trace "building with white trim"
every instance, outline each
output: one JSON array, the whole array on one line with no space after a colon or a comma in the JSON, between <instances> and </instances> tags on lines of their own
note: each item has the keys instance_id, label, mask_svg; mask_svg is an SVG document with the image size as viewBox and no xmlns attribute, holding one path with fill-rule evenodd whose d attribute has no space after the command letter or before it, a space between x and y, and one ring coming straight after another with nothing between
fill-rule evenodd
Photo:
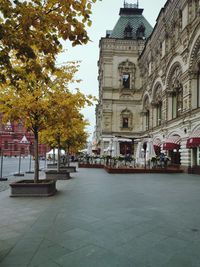
<instances>
[{"instance_id":1,"label":"building with white trim","mask_svg":"<svg viewBox=\"0 0 200 267\"><path fill-rule=\"evenodd\" d=\"M200 165L200 0L168 0L158 15L157 22L153 31L144 18L141 23L142 10L135 6L126 5L120 11L120 18L114 29L108 33L106 37L101 39L100 44L99 71L99 103L96 110L97 126L97 141L101 152L107 145L102 139L118 136L132 138L134 145L134 153L136 152L137 140L145 142L145 138L151 138L158 153L163 150L171 157L172 163L179 164L186 169L190 167ZM120 31L123 36L117 35ZM123 17L123 23L119 20ZM132 21L134 16L134 26Z\"/></svg>"}]
</instances>

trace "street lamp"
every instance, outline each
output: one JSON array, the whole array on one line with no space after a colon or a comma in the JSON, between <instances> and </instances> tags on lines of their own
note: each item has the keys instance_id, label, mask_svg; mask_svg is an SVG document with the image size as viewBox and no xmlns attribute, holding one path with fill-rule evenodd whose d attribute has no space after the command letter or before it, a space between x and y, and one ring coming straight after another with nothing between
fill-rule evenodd
<instances>
[{"instance_id":1,"label":"street lamp","mask_svg":"<svg viewBox=\"0 0 200 267\"><path fill-rule=\"evenodd\" d=\"M144 166L146 170L146 157L147 147L147 143L146 141L143 145L144 157Z\"/></svg>"}]
</instances>

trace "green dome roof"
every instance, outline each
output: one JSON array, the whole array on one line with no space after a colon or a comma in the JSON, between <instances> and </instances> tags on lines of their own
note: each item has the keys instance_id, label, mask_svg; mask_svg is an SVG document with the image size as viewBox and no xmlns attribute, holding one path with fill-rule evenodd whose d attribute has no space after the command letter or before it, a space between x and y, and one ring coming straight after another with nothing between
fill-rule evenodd
<instances>
[{"instance_id":1,"label":"green dome roof","mask_svg":"<svg viewBox=\"0 0 200 267\"><path fill-rule=\"evenodd\" d=\"M145 39L149 37L153 29L152 27L142 14L143 10L144 9L134 8L121 8L120 11L120 17L113 30L111 31L107 37L111 38L128 39Z\"/></svg>"}]
</instances>

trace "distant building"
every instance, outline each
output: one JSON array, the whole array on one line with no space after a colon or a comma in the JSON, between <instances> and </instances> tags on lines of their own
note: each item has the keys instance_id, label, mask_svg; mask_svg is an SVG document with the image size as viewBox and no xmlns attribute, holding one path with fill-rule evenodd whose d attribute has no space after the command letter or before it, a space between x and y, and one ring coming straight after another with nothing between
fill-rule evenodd
<instances>
[{"instance_id":1,"label":"distant building","mask_svg":"<svg viewBox=\"0 0 200 267\"><path fill-rule=\"evenodd\" d=\"M28 132L26 128L24 127L22 123L20 123L16 122L12 123L9 122L5 124L2 123L2 115L0 115L0 150L3 154L5 156L10 156L8 157L23 155L21 156L26 156L34 153L33 149L34 141L34 137L32 133ZM44 157L48 151L49 150L47 146L43 144L39 144L39 155L40 157Z\"/></svg>"},{"instance_id":2,"label":"distant building","mask_svg":"<svg viewBox=\"0 0 200 267\"><path fill-rule=\"evenodd\" d=\"M108 148L111 141L114 137L128 138L134 141L129 149L134 154L139 143L145 143L148 139L152 140L157 154L163 151L168 154L173 164L179 164L186 169L192 167L194 171L200 164L200 40L200 0L168 0L160 12L153 30L149 24L143 16L142 11L138 6L126 4L120 10L120 18L112 31L107 31L106 37L100 40L99 73L99 102L96 108L96 137L101 153ZM122 141L121 146L121 152L126 153L125 146Z\"/></svg>"}]
</instances>

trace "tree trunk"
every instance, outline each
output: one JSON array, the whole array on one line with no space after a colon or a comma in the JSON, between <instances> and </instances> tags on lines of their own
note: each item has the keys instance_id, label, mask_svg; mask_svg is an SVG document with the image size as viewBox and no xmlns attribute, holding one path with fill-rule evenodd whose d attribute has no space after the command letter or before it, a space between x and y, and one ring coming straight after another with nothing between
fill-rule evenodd
<instances>
[{"instance_id":1,"label":"tree trunk","mask_svg":"<svg viewBox=\"0 0 200 267\"><path fill-rule=\"evenodd\" d=\"M61 150L60 145L60 137L58 140L58 155L57 168L57 172L60 172L60 158L61 160L60 153L60 148Z\"/></svg>"},{"instance_id":2,"label":"tree trunk","mask_svg":"<svg viewBox=\"0 0 200 267\"><path fill-rule=\"evenodd\" d=\"M39 163L38 148L38 130L35 130L34 133L34 139L35 137L34 144L34 155L35 159L34 172L34 183L37 183L39 180Z\"/></svg>"},{"instance_id":3,"label":"tree trunk","mask_svg":"<svg viewBox=\"0 0 200 267\"><path fill-rule=\"evenodd\" d=\"M53 164L55 164L55 148L53 148Z\"/></svg>"}]
</instances>

